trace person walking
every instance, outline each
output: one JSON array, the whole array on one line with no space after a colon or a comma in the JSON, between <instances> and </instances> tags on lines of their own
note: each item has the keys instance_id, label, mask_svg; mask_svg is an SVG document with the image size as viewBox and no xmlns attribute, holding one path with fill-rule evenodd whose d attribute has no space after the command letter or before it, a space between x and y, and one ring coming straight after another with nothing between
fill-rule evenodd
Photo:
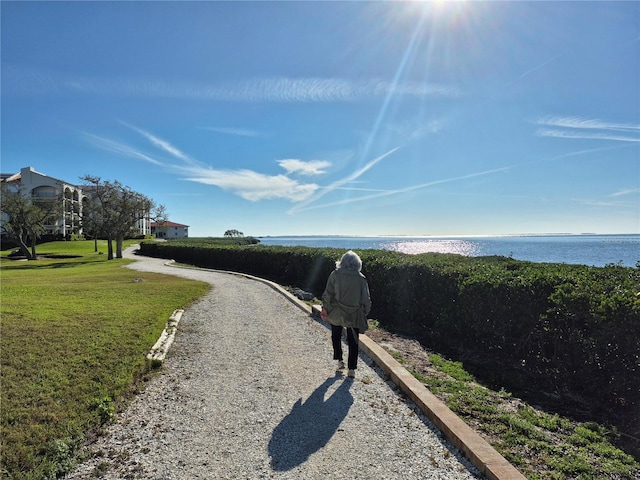
<instances>
[{"instance_id":1,"label":"person walking","mask_svg":"<svg viewBox=\"0 0 640 480\"><path fill-rule=\"evenodd\" d=\"M322 296L322 307L321 318L331 323L333 354L333 359L338 361L338 370L344 370L344 366L342 346L342 334L343 328L347 328L348 358L347 364L348 370L348 377L354 378L359 352L359 334L364 332L368 329L367 316L371 308L371 304L368 283L365 277L361 272L362 262L359 256L349 249L336 264L336 269L329 275L325 290Z\"/></svg>"}]
</instances>

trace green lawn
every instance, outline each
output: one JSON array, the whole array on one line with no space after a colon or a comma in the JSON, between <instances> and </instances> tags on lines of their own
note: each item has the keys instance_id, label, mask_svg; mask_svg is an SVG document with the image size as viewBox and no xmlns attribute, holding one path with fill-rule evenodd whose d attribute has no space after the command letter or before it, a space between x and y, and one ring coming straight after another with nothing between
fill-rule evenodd
<instances>
[{"instance_id":1,"label":"green lawn","mask_svg":"<svg viewBox=\"0 0 640 480\"><path fill-rule=\"evenodd\" d=\"M160 335L170 315L176 308L183 307L207 292L210 285L169 276L138 272L123 267L129 260L106 260L106 254L95 253L92 241L54 242L37 246L38 255L78 255L73 258L50 258L32 261L13 261L6 258L9 251L2 252L0 294L1 335L0 339L1 387L1 477L19 479L54 478L68 468L76 450L87 434L108 420L124 397L137 388L150 370L144 357ZM104 241L98 250L106 252Z\"/></svg>"}]
</instances>

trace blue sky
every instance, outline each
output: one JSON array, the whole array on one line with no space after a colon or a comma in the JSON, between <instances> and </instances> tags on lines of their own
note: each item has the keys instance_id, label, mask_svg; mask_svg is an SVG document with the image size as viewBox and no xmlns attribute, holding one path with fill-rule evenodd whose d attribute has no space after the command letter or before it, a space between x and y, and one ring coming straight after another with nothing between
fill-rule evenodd
<instances>
[{"instance_id":1,"label":"blue sky","mask_svg":"<svg viewBox=\"0 0 640 480\"><path fill-rule=\"evenodd\" d=\"M120 182L166 206L171 220L190 225L190 236L220 236L229 228L251 235L472 235L538 233L640 233L640 2L147 2L0 2L1 8L1 171L10 174L25 166L75 184L86 174Z\"/></svg>"}]
</instances>

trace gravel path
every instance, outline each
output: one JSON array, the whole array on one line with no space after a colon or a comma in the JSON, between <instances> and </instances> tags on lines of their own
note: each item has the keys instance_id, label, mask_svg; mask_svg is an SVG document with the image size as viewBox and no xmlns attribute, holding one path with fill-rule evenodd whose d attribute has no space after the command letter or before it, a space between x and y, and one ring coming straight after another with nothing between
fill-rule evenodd
<instances>
[{"instance_id":1,"label":"gravel path","mask_svg":"<svg viewBox=\"0 0 640 480\"><path fill-rule=\"evenodd\" d=\"M130 266L136 270L171 274L211 282L213 289L183 313L175 340L162 367L162 375L155 376L103 436L90 446L92 457L65 478L69 479L260 479L463 479L482 478L477 471L397 389L366 356L361 356L355 380L336 373L330 345L329 330L268 285L239 275L172 267L157 259L134 257L139 261Z\"/></svg>"}]
</instances>

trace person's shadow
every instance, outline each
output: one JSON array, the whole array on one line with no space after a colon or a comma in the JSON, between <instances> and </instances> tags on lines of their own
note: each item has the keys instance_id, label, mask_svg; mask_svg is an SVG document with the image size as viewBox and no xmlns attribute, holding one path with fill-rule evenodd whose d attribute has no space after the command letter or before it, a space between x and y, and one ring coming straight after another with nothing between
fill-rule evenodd
<instances>
[{"instance_id":1,"label":"person's shadow","mask_svg":"<svg viewBox=\"0 0 640 480\"><path fill-rule=\"evenodd\" d=\"M290 470L303 463L315 452L327 444L346 416L353 402L353 398L349 390L353 381L337 375L327 379L322 385L318 387L303 404L300 398L293 406L291 411L273 431L268 448L272 468L277 471L285 471ZM342 382L330 397L325 400L325 395L329 387L337 381Z\"/></svg>"}]
</instances>

